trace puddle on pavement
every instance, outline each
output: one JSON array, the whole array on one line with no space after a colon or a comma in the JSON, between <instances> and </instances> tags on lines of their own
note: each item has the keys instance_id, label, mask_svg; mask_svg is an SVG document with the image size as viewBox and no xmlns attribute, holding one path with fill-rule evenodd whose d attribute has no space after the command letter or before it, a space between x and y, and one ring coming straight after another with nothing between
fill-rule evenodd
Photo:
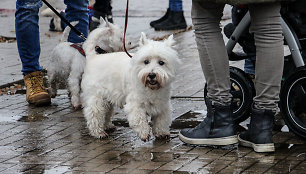
<instances>
[{"instance_id":1,"label":"puddle on pavement","mask_svg":"<svg viewBox=\"0 0 306 174\"><path fill-rule=\"evenodd\" d=\"M70 167L68 166L57 166L59 167L55 167L44 171L45 174L49 174L60 173L65 173L71 171Z\"/></svg>"},{"instance_id":2,"label":"puddle on pavement","mask_svg":"<svg viewBox=\"0 0 306 174\"><path fill-rule=\"evenodd\" d=\"M200 111L191 111L187 112L184 114L180 116L174 120L173 120L172 124L170 128L172 129L176 129L191 128L196 126L203 120L205 115L206 115L206 111L202 110Z\"/></svg>"},{"instance_id":3,"label":"puddle on pavement","mask_svg":"<svg viewBox=\"0 0 306 174\"><path fill-rule=\"evenodd\" d=\"M34 114L36 115L32 115L24 116L19 119L18 120L18 121L23 122L35 122L42 121L46 119L47 119L49 118L42 115L44 114Z\"/></svg>"},{"instance_id":4,"label":"puddle on pavement","mask_svg":"<svg viewBox=\"0 0 306 174\"><path fill-rule=\"evenodd\" d=\"M306 160L306 144L291 144L281 143L277 143L275 144L276 148L276 154L279 154L288 153L289 150L291 155L291 156L295 157L299 160Z\"/></svg>"},{"instance_id":5,"label":"puddle on pavement","mask_svg":"<svg viewBox=\"0 0 306 174\"><path fill-rule=\"evenodd\" d=\"M156 162L168 162L174 160L172 159L176 159L180 157L180 154L168 153L155 152L151 152L151 161Z\"/></svg>"}]
</instances>

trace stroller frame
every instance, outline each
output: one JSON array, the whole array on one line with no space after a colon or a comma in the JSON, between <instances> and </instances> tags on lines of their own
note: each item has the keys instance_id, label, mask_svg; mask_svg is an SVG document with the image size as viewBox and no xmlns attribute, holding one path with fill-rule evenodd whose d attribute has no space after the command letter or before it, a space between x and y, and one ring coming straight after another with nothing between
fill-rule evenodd
<instances>
[{"instance_id":1,"label":"stroller frame","mask_svg":"<svg viewBox=\"0 0 306 174\"><path fill-rule=\"evenodd\" d=\"M280 99L286 101L280 101L280 106L285 123L288 125L290 131L303 138L306 138L306 126L301 126L300 120L296 121L295 113L292 114L292 111L288 107L292 105L289 100L294 100L294 97L289 97L291 91L293 96L295 94L291 90L292 88L298 82L302 81L302 85L305 85L306 77L306 68L302 52L303 49L297 36L295 32L291 26L281 17L281 23L283 31L284 38L289 48L293 62L295 66L295 70L284 82L281 87ZM227 52L229 56L230 60L243 60L243 58L247 58L247 56L240 56L240 58L231 58L231 56L235 56L235 53L232 52L239 39L242 33L250 26L251 20L249 12L247 12L239 23L230 37L226 45ZM248 92L255 94L254 86L251 80L247 78L244 72L238 68L230 67L231 82L238 84L239 87L241 87L241 92L244 93ZM237 112L233 111L234 114L239 114L243 113L244 115L239 118L239 116L235 119L236 123L245 120L249 113L250 108L241 108L247 110L243 112ZM244 97L247 96L250 98L251 94L243 94L242 102L246 102ZM243 107L250 107L250 99L247 105ZM302 100L302 103L305 103L306 108L306 101ZM289 106L285 109L284 106ZM241 109L240 105L238 109Z\"/></svg>"},{"instance_id":2,"label":"stroller frame","mask_svg":"<svg viewBox=\"0 0 306 174\"><path fill-rule=\"evenodd\" d=\"M285 39L292 55L293 60L296 67L297 67L305 66L304 59L303 61L302 55L300 51L301 50L301 46L299 41L295 33L290 28L283 18L281 18L283 33ZM249 12L246 13L246 14L240 22L229 39L229 40L226 45L227 50L228 54L230 54L238 41L239 38L241 34L244 31L248 28L251 22L251 20Z\"/></svg>"}]
</instances>

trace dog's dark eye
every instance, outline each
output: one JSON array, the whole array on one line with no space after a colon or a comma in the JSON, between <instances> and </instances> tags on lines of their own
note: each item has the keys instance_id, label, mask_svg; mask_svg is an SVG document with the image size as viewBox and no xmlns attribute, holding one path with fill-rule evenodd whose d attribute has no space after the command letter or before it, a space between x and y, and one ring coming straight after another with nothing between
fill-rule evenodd
<instances>
[{"instance_id":1,"label":"dog's dark eye","mask_svg":"<svg viewBox=\"0 0 306 174\"><path fill-rule=\"evenodd\" d=\"M162 61L157 62L162 66L163 64L164 66L164 62Z\"/></svg>"},{"instance_id":2,"label":"dog's dark eye","mask_svg":"<svg viewBox=\"0 0 306 174\"><path fill-rule=\"evenodd\" d=\"M149 60L145 60L144 63L145 64L149 64Z\"/></svg>"}]
</instances>

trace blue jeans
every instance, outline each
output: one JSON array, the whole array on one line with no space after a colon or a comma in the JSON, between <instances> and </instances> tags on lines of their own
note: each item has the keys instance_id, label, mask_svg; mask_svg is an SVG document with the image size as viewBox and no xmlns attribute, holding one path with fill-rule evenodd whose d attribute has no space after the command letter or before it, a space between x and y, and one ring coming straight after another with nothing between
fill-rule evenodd
<instances>
[{"instance_id":1,"label":"blue jeans","mask_svg":"<svg viewBox=\"0 0 306 174\"><path fill-rule=\"evenodd\" d=\"M15 26L17 43L19 55L22 63L22 71L24 75L36 71L40 71L42 69L39 63L40 49L39 27L38 22L39 18L38 15L39 9L42 5L42 0L16 0ZM88 0L66 0L63 2L67 5L66 12L66 19L71 22L72 21L79 21L78 25L75 27L87 37L88 33ZM75 43L82 42L83 40L77 36L74 32L71 32L67 41Z\"/></svg>"},{"instance_id":2,"label":"blue jeans","mask_svg":"<svg viewBox=\"0 0 306 174\"><path fill-rule=\"evenodd\" d=\"M182 2L182 0L169 0L169 7L171 11L183 11Z\"/></svg>"},{"instance_id":3,"label":"blue jeans","mask_svg":"<svg viewBox=\"0 0 306 174\"><path fill-rule=\"evenodd\" d=\"M252 74L255 75L255 66L254 62L256 61L256 56L255 56L245 59L244 72L248 74Z\"/></svg>"}]
</instances>

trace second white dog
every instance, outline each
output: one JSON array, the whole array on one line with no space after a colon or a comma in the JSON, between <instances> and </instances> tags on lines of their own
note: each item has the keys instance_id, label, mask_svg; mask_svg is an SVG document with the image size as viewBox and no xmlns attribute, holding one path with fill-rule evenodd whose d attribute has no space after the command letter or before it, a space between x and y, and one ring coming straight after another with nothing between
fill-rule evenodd
<instances>
[{"instance_id":1,"label":"second white dog","mask_svg":"<svg viewBox=\"0 0 306 174\"><path fill-rule=\"evenodd\" d=\"M56 46L53 50L51 54L50 61L51 61L50 66L48 69L48 75L51 86L48 90L52 97L56 96L58 85L62 82L68 82L68 89L71 95L71 103L75 109L81 107L80 92L80 84L86 61L86 58L76 49L70 46L72 43L66 41L71 28L67 27L63 33L62 42ZM123 32L121 27L117 25L109 23L108 21L104 21L102 17L100 20L100 24L98 28L89 33L88 39L84 43L84 45L93 45L94 47L98 46L107 52L116 52L124 49L121 47L123 46L122 42ZM76 22L72 23L76 25Z\"/></svg>"},{"instance_id":2,"label":"second white dog","mask_svg":"<svg viewBox=\"0 0 306 174\"><path fill-rule=\"evenodd\" d=\"M87 56L87 61L83 76L81 87L82 87L82 101L84 106L83 111L91 135L97 138L102 138L108 136L107 130L115 128L111 121L114 106L124 107L125 112L130 126L139 137L144 141L150 140L150 128L147 116L150 116L153 124L152 130L156 138L169 138L170 135L169 128L171 124L171 112L170 95L171 83L175 76L176 70L180 61L176 52L173 48L174 41L172 35L166 40L161 42L148 40L143 32L139 42L139 49L131 59L123 52L114 53L99 55L95 53L93 46L83 46Z\"/></svg>"}]
</instances>

